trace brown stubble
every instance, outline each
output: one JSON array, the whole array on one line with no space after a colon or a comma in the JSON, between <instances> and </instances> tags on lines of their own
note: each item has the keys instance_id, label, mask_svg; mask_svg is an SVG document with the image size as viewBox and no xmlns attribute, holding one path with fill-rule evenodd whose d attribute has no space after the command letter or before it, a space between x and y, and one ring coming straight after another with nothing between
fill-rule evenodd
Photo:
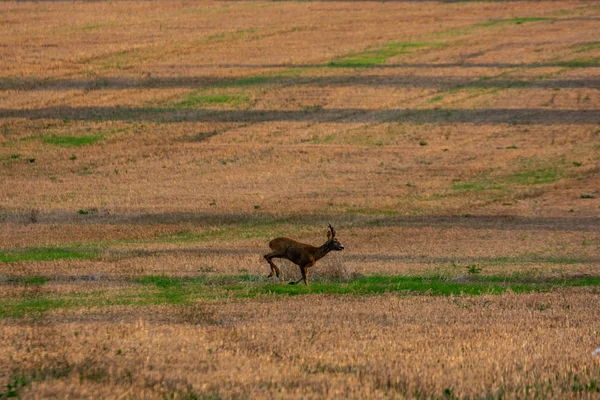
<instances>
[{"instance_id":1,"label":"brown stubble","mask_svg":"<svg viewBox=\"0 0 600 400\"><path fill-rule=\"evenodd\" d=\"M488 3L380 2L2 2L0 12L0 251L54 246L94 250L93 259L0 263L0 301L93 295L106 300L151 290L135 281L150 274L175 277L267 275L269 268L262 258L270 238L282 235L316 245L324 243L327 222L334 224L346 251L321 259L311 273L319 282L372 274L444 276L451 280L469 280L469 267L481 268L479 274L545 280L598 275L600 188L597 70L598 7L578 1ZM198 300L191 304L67 308L0 322L0 393L21 377L28 382L18 393L25 398L74 397L170 398L174 397L341 398L533 396L563 398L598 394L590 385L599 375L599 359L590 353L599 346L597 288L571 288L545 293L471 297L391 296L259 296L255 299ZM345 55L379 48L389 42L444 43L392 57L377 68L327 68L323 65ZM83 147L61 147L44 142L48 137L101 135L99 142ZM189 94L239 96L244 101L180 107ZM549 183L516 185L520 173L550 170ZM555 20L480 26L474 25L514 17L547 17ZM298 267L281 261L284 280L298 279ZM38 275L51 279L43 285L16 283ZM563 61L596 59L596 65L570 67ZM221 86L238 78L258 78L244 83Z\"/></svg>"},{"instance_id":2,"label":"brown stubble","mask_svg":"<svg viewBox=\"0 0 600 400\"><path fill-rule=\"evenodd\" d=\"M300 396L312 398L421 396L424 392L440 398L448 388L456 397L508 394L523 396L534 393L543 397L571 397L575 374L581 381L598 374L599 363L590 357L597 331L598 308L589 302L590 291L567 290L560 293L449 298L384 296L358 299L330 296L312 296L308 299L231 301L187 309L176 307L148 307L142 310L113 308L50 314L29 328L3 323L0 329L5 338L21 337L28 340L23 348L13 349L4 339L2 353L14 356L13 366L26 373L46 374L47 378L26 389L24 396L84 395L91 393L115 396L129 391L133 397L161 397L183 392L204 395L294 398Z\"/></svg>"}]
</instances>

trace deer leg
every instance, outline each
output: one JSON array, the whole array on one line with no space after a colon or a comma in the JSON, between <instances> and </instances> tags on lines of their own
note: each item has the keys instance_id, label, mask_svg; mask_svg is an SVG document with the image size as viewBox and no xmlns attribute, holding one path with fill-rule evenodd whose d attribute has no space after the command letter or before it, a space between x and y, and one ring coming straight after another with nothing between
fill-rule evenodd
<instances>
[{"instance_id":1,"label":"deer leg","mask_svg":"<svg viewBox=\"0 0 600 400\"><path fill-rule=\"evenodd\" d=\"M276 252L272 252L264 256L264 257L269 264L271 269L271 271L268 276L268 278L273 277L271 276L276 275L278 279L280 276L280 271L278 267L272 262L272 258L278 257L278 255Z\"/></svg>"},{"instance_id":2,"label":"deer leg","mask_svg":"<svg viewBox=\"0 0 600 400\"><path fill-rule=\"evenodd\" d=\"M313 258L310 263L304 266L303 276L304 280L306 286L309 286L309 278L308 280L309 272L309 268L313 267L315 265L315 261Z\"/></svg>"},{"instance_id":3,"label":"deer leg","mask_svg":"<svg viewBox=\"0 0 600 400\"><path fill-rule=\"evenodd\" d=\"M304 266L304 271L303 276L306 287L307 286L309 285L309 279L308 281L309 271L309 266Z\"/></svg>"},{"instance_id":4,"label":"deer leg","mask_svg":"<svg viewBox=\"0 0 600 400\"><path fill-rule=\"evenodd\" d=\"M304 281L306 286L309 286L309 278L308 280L309 274L309 268L313 267L314 266L316 261L312 258L311 257L311 261L302 268L302 273Z\"/></svg>"}]
</instances>

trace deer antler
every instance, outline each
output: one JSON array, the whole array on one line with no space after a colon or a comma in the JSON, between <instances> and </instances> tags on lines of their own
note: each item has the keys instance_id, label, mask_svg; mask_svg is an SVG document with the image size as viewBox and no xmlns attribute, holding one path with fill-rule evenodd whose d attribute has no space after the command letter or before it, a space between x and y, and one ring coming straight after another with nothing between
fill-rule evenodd
<instances>
[{"instance_id":1,"label":"deer antler","mask_svg":"<svg viewBox=\"0 0 600 400\"><path fill-rule=\"evenodd\" d=\"M331 232L332 238L334 238L336 234L336 232L332 225L329 222L328 227L329 227Z\"/></svg>"}]
</instances>

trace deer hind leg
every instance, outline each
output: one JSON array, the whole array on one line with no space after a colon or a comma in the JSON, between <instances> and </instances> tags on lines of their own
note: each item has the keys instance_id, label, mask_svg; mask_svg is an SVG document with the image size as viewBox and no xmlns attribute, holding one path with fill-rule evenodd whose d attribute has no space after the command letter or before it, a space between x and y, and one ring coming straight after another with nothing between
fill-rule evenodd
<instances>
[{"instance_id":1,"label":"deer hind leg","mask_svg":"<svg viewBox=\"0 0 600 400\"><path fill-rule=\"evenodd\" d=\"M280 271L278 267L272 262L272 258L274 258L279 257L278 253L274 252L273 252L264 256L264 257L269 264L271 269L271 271L268 276L269 278L275 275L276 275L278 279L280 276Z\"/></svg>"}]
</instances>

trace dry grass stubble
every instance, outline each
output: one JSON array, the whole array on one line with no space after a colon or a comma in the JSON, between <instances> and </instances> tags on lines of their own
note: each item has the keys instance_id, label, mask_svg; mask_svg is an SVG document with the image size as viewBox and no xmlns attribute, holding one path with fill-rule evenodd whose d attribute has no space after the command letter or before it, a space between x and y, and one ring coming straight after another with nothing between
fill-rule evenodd
<instances>
[{"instance_id":1,"label":"dry grass stubble","mask_svg":"<svg viewBox=\"0 0 600 400\"><path fill-rule=\"evenodd\" d=\"M193 393L197 396L233 397L320 398L357 398L443 396L449 393L459 398L487 396L560 398L594 393L600 368L600 360L591 353L598 345L599 317L596 288L583 291L566 290L559 293L446 298L381 296L358 298L315 296L273 300L226 301L182 311L177 306L140 309L114 308L50 314L31 326L0 322L1 358L13 360L11 364L3 364L4 384L9 382L8 376L21 376L33 382L23 390L23 396L117 396L127 392L136 397L160 398Z\"/></svg>"},{"instance_id":2,"label":"dry grass stubble","mask_svg":"<svg viewBox=\"0 0 600 400\"><path fill-rule=\"evenodd\" d=\"M183 305L165 305L182 299L159 297L169 292L139 280L209 277L265 287L268 265L260 258L270 238L283 235L319 245L322 226L332 219L347 250L325 257L311 271L311 277L332 285L361 275L445 276L452 283L471 271L482 276L521 276L545 282L571 276L599 276L599 182L598 7L586 1L518 2L177 2L160 0L155 2L1 2L0 12L0 257L14 261L0 262L0 302L31 303L80 296L99 301L153 294L135 305L75 306L0 320L0 397L215 398L526 398L594 397L599 391L600 359L590 353L600 346L598 287L555 288L549 293L438 297L413 294L366 296L264 294L244 299L224 296ZM27 253L52 253L55 247L87 251L82 258L27 259ZM298 278L298 267L282 261L285 281Z\"/></svg>"}]
</instances>

